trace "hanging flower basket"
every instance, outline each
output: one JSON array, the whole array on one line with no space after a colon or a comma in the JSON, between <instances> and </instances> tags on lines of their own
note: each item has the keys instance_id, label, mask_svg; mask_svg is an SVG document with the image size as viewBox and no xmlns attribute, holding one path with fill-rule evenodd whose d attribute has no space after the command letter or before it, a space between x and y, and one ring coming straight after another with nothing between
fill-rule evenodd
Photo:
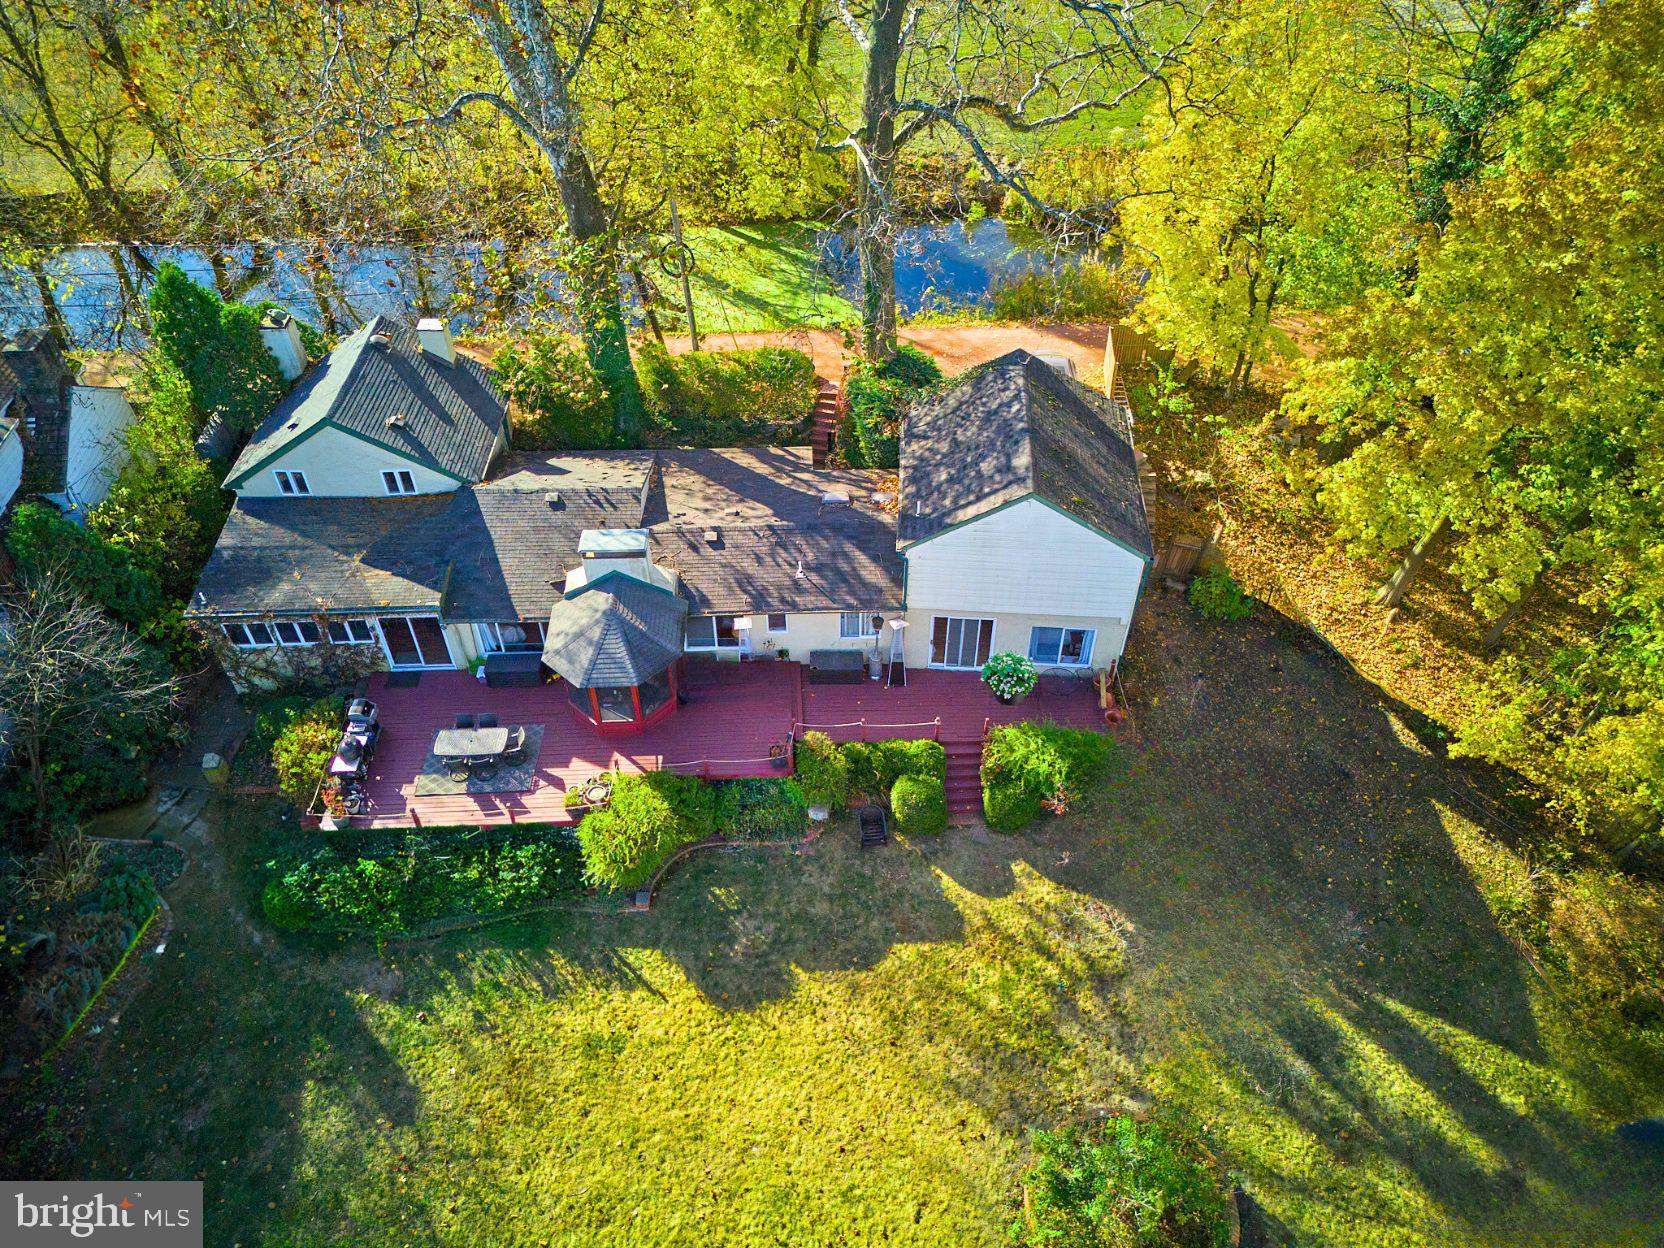
<instances>
[{"instance_id":1,"label":"hanging flower basket","mask_svg":"<svg viewBox=\"0 0 1664 1248\"><path fill-rule=\"evenodd\" d=\"M1012 652L1002 652L991 656L981 669L982 679L999 702L1008 705L1030 693L1038 681L1038 672L1033 663L1022 655Z\"/></svg>"}]
</instances>

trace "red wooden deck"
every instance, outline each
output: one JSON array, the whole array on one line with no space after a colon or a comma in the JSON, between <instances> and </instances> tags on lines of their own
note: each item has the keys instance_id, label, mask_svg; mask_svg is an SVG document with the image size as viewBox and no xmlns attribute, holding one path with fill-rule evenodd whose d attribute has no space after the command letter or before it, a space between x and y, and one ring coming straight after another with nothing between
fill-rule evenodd
<instances>
[{"instance_id":1,"label":"red wooden deck","mask_svg":"<svg viewBox=\"0 0 1664 1248\"><path fill-rule=\"evenodd\" d=\"M878 739L932 736L937 716L941 720L938 739L948 742L980 741L986 724L998 725L1022 721L1052 721L1070 727L1103 730L1104 722L1090 680L1071 681L1048 677L1028 698L1007 707L993 697L976 673L916 669L908 671L906 687L888 688L883 681L865 681L857 685L804 685L804 727L825 731L837 740Z\"/></svg>"},{"instance_id":2,"label":"red wooden deck","mask_svg":"<svg viewBox=\"0 0 1664 1248\"><path fill-rule=\"evenodd\" d=\"M427 672L411 687L388 687L386 673L371 677L369 695L378 705L383 732L365 787L371 803L371 815L356 822L384 826L571 822L563 800L568 787L604 771L672 769L715 779L775 775L769 747L788 746L795 724L824 729L839 740L937 736L943 740L969 752L986 724L1048 719L1078 727L1102 728L1094 694L1087 683L1068 691L1044 689L1013 707L998 705L974 673L912 671L906 688L890 689L873 680L850 686L807 685L799 663L733 663L689 662L685 684L688 703L638 736L602 737L572 715L562 684L523 688L489 688L464 672ZM416 797L413 787L436 733L461 713L495 712L501 725L542 724L544 732L531 790L517 793Z\"/></svg>"}]
</instances>

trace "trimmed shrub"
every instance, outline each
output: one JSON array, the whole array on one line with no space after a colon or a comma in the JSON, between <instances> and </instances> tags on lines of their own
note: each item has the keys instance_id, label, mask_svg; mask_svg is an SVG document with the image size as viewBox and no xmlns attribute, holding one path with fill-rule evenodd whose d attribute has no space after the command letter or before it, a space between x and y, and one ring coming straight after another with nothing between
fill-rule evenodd
<instances>
[{"instance_id":1,"label":"trimmed shrub","mask_svg":"<svg viewBox=\"0 0 1664 1248\"><path fill-rule=\"evenodd\" d=\"M1119 1115L1094 1128L1035 1133L1035 1159L1022 1180L1030 1196L1026 1210L1011 1229L1011 1241L1029 1248L1061 1244L1096 1245L1118 1248L1223 1248L1229 1238L1229 1221L1224 1194L1205 1147L1191 1133L1167 1121L1139 1122Z\"/></svg>"},{"instance_id":2,"label":"trimmed shrub","mask_svg":"<svg viewBox=\"0 0 1664 1248\"><path fill-rule=\"evenodd\" d=\"M513 430L516 446L528 450L598 449L616 445L613 404L580 342L568 337L532 331L519 342L503 347L492 359L501 389L517 405Z\"/></svg>"},{"instance_id":3,"label":"trimmed shrub","mask_svg":"<svg viewBox=\"0 0 1664 1248\"><path fill-rule=\"evenodd\" d=\"M715 789L695 779L662 772L614 776L610 805L585 817L578 828L586 878L596 885L625 890L645 883L665 860L681 847L711 835L717 815Z\"/></svg>"},{"instance_id":4,"label":"trimmed shrub","mask_svg":"<svg viewBox=\"0 0 1664 1248\"><path fill-rule=\"evenodd\" d=\"M657 343L645 343L638 351L637 367L647 410L659 428L657 440L680 446L799 445L807 433L818 391L813 359L802 351L780 347L730 351L703 351L673 356Z\"/></svg>"},{"instance_id":5,"label":"trimmed shrub","mask_svg":"<svg viewBox=\"0 0 1664 1248\"><path fill-rule=\"evenodd\" d=\"M1227 570L1215 569L1193 578L1187 593L1188 601L1200 611L1205 618L1217 620L1230 620L1244 618L1252 613L1252 603Z\"/></svg>"},{"instance_id":6,"label":"trimmed shrub","mask_svg":"<svg viewBox=\"0 0 1664 1248\"><path fill-rule=\"evenodd\" d=\"M339 699L327 697L313 703L305 710L289 719L276 736L271 747L271 763L278 787L290 800L303 807L309 804L319 783L324 777L343 730L342 713Z\"/></svg>"},{"instance_id":7,"label":"trimmed shrub","mask_svg":"<svg viewBox=\"0 0 1664 1248\"><path fill-rule=\"evenodd\" d=\"M943 781L933 776L903 775L896 780L891 790L890 805L898 830L907 835L934 835L942 833L947 827L947 808Z\"/></svg>"},{"instance_id":8,"label":"trimmed shrub","mask_svg":"<svg viewBox=\"0 0 1664 1248\"><path fill-rule=\"evenodd\" d=\"M905 775L934 778L945 782L946 770L945 748L938 742L926 739L847 743L841 747L847 764L851 801L887 801L896 780Z\"/></svg>"},{"instance_id":9,"label":"trimmed shrub","mask_svg":"<svg viewBox=\"0 0 1664 1248\"><path fill-rule=\"evenodd\" d=\"M581 858L575 839L564 829L525 827L505 829L465 828L447 832L400 833L391 845L371 838L354 850L343 845L326 847L274 874L263 889L262 906L270 922L287 929L385 935L413 929L437 919L461 915L486 915L525 907L581 888Z\"/></svg>"},{"instance_id":10,"label":"trimmed shrub","mask_svg":"<svg viewBox=\"0 0 1664 1248\"><path fill-rule=\"evenodd\" d=\"M801 838L806 832L808 823L806 793L798 780L789 778L754 778L720 782L714 786L716 793L714 830L723 835L740 839L773 840Z\"/></svg>"},{"instance_id":11,"label":"trimmed shrub","mask_svg":"<svg viewBox=\"0 0 1664 1248\"><path fill-rule=\"evenodd\" d=\"M988 737L981 768L985 819L991 828L1015 832L1033 822L1044 809L1063 814L1082 787L1103 775L1117 747L1107 736L1096 732L1026 722L995 728Z\"/></svg>"},{"instance_id":12,"label":"trimmed shrub","mask_svg":"<svg viewBox=\"0 0 1664 1248\"><path fill-rule=\"evenodd\" d=\"M850 766L843 750L824 733L808 732L796 743L794 757L796 778L808 805L825 807L836 813L846 805L850 789Z\"/></svg>"}]
</instances>

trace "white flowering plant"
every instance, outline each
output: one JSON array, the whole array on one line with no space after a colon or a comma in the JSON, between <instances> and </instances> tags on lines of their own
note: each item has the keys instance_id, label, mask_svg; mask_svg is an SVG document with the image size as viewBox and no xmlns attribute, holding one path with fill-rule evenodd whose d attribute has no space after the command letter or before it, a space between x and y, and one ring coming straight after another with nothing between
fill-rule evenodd
<instances>
[{"instance_id":1,"label":"white flowering plant","mask_svg":"<svg viewBox=\"0 0 1664 1248\"><path fill-rule=\"evenodd\" d=\"M1011 701L1026 695L1034 689L1038 679L1037 668L1027 657L1014 652L1002 652L992 655L981 669L981 677L994 695L1002 701Z\"/></svg>"}]
</instances>

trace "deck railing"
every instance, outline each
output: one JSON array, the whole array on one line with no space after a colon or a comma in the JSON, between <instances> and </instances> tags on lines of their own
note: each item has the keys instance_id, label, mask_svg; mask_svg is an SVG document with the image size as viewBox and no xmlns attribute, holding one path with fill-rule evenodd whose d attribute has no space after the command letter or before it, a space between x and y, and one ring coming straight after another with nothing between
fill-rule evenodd
<instances>
[{"instance_id":1,"label":"deck railing","mask_svg":"<svg viewBox=\"0 0 1664 1248\"><path fill-rule=\"evenodd\" d=\"M848 729L858 729L860 733L859 740L864 742L869 740L868 733L872 731L891 732L918 729L930 729L931 739L940 740L942 720L939 716L933 720L910 723L890 723L876 722L865 719L840 723L813 723L797 722L793 724L793 739L808 731L818 731L830 735L837 731Z\"/></svg>"}]
</instances>

